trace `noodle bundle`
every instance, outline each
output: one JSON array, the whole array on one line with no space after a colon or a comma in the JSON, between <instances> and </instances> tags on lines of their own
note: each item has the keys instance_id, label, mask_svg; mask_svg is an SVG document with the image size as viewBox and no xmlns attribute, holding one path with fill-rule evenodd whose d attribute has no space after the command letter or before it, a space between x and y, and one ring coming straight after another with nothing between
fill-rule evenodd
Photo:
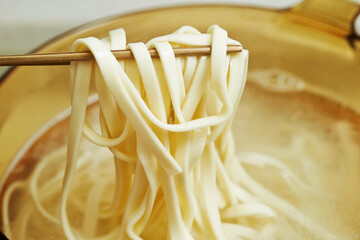
<instances>
[{"instance_id":1,"label":"noodle bundle","mask_svg":"<svg viewBox=\"0 0 360 240\"><path fill-rule=\"evenodd\" d=\"M300 191L312 190L277 159L262 153L248 151L236 154L231 125L245 86L247 71L248 51L227 55L227 45L241 45L228 37L227 32L215 24L205 34L189 26L182 27L173 33L150 40L147 44L139 43L126 44L125 31L121 29L111 31L108 37L101 40L92 37L76 40L72 47L73 51L92 51L96 61L72 62L71 67L71 113L65 173L61 187L62 174L53 174L44 186L39 187L39 178L51 162L63 161L65 148L59 149L41 161L30 178L30 191L36 208L45 219L61 227L67 239L164 239L179 240L202 239L272 239L275 233L275 225L281 222L285 228L296 236L296 228L300 228L321 239L340 239L312 220L288 202L268 190L257 182L248 174L243 165L251 165L276 168L286 176L286 183ZM90 84L95 86L100 107L99 120L100 134L86 119L86 113ZM173 47L210 46L212 50L210 56L196 56L174 57ZM45 205L47 200L61 190L60 213L51 213ZM82 135L94 144L110 150L111 154L105 151L93 151L80 146ZM131 60L117 60L110 51L130 49L135 57ZM155 48L159 53L160 59L151 59L147 48ZM71 218L69 208L76 209L81 217ZM22 184L18 184L8 189L7 198ZM279 213L286 215L285 219L279 219Z\"/></svg>"}]
</instances>

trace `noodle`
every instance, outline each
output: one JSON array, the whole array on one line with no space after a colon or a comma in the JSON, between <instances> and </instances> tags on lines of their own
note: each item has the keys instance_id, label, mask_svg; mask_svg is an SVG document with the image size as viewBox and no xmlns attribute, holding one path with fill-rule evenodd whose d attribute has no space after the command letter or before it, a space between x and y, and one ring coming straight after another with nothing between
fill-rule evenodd
<instances>
[{"instance_id":1,"label":"noodle","mask_svg":"<svg viewBox=\"0 0 360 240\"><path fill-rule=\"evenodd\" d=\"M264 187L252 178L243 167L247 165L277 169L283 176L284 183L298 192L314 192L312 188L307 185L275 157L259 152L247 151L236 154L233 136L230 129L244 89L247 71L248 51L226 55L227 44L240 45L236 41L229 39L225 30L213 24L204 35L188 25L171 34L153 39L146 44L140 43L126 44L125 33L122 29L111 31L108 37L101 40L92 37L76 40L71 50L76 51L90 50L97 61L72 62L71 67L71 113L65 172L62 188L59 184L62 175L52 176L44 185L39 183L49 164L64 159L65 149L61 148L50 155L42 159L29 179L29 190L36 209L45 219L61 227L67 239L164 239L179 240L202 239L271 239L277 234L275 224L282 224L288 233L296 234L296 225L320 239L339 239L339 236L326 229L291 204ZM86 119L87 100L91 80L94 84L99 98L99 126L101 134L97 133ZM172 47L203 46L211 45L211 56L174 57ZM11 196L16 189L24 187L26 183L16 182L8 188L3 201L3 220L6 234L13 235L9 226L8 209ZM126 49L132 50L135 60L116 60L110 50ZM109 149L111 153L80 146L83 135L92 143ZM61 191L59 214L45 205ZM151 59L147 48L156 48L159 53L160 59ZM28 220L29 214L21 220L24 227ZM70 212L75 212L81 219L69 216ZM109 174L113 170L115 177Z\"/></svg>"}]
</instances>

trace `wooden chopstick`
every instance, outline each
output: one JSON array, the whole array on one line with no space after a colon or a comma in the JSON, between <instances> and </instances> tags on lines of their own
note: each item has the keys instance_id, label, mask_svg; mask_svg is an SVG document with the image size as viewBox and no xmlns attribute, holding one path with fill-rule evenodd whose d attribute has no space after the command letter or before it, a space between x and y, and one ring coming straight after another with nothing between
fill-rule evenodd
<instances>
[{"instance_id":1,"label":"wooden chopstick","mask_svg":"<svg viewBox=\"0 0 360 240\"><path fill-rule=\"evenodd\" d=\"M49 53L39 54L17 55L0 56L0 66L40 65L69 65L71 61L76 61L91 60L95 58L91 52L69 52L67 53ZM209 55L211 52L211 47L207 46L208 47L196 47L178 48L174 48L174 52L175 56L184 56ZM130 50L114 50L112 52L117 59L134 58ZM242 52L242 46L234 45L228 45L227 49L227 53ZM158 52L154 49L149 49L150 57L159 57Z\"/></svg>"}]
</instances>

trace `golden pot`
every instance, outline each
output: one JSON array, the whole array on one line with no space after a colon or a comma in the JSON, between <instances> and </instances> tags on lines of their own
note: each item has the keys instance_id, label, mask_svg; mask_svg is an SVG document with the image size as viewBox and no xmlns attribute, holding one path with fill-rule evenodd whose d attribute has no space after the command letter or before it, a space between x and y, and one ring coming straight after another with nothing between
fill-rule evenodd
<instances>
[{"instance_id":1,"label":"golden pot","mask_svg":"<svg viewBox=\"0 0 360 240\"><path fill-rule=\"evenodd\" d=\"M224 28L228 31L231 38L240 40L244 47L250 50L251 56L249 70L275 68L284 70L304 79L315 88L318 94L333 99L356 112L360 112L360 39L354 35L352 26L354 18L360 9L359 5L348 1L332 0L311 0L303 3L293 8L279 11L273 10L227 5L185 6L157 9L113 17L88 24L66 33L50 41L38 49L36 53L55 52L68 52L73 41L81 37L94 36L101 38L110 30L122 27L127 32L128 42L146 41L156 36L169 33L184 25L191 25L201 31L205 31L210 24L217 24ZM70 102L69 89L69 66L23 66L11 69L0 82L0 176L3 176L10 163L19 150L36 131L45 123L69 106Z\"/></svg>"}]
</instances>

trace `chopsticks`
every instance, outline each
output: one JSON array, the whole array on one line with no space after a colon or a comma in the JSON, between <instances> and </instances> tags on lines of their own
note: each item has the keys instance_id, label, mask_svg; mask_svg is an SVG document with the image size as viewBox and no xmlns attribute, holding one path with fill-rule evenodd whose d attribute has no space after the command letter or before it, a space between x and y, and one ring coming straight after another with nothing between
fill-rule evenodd
<instances>
[{"instance_id":1,"label":"chopsticks","mask_svg":"<svg viewBox=\"0 0 360 240\"><path fill-rule=\"evenodd\" d=\"M71 61L93 60L95 58L91 52L68 52L66 53L50 53L38 54L18 55L14 55L0 56L0 66L8 66L41 65L69 65ZM173 48L175 56L187 56L208 55L211 53L211 49L210 45L205 47L197 47L177 48ZM112 52L115 58L119 59L134 58L130 50L114 50ZM228 45L227 49L227 53L233 53L242 51L242 46L238 45ZM158 52L154 49L149 49L150 57L159 57Z\"/></svg>"}]
</instances>

